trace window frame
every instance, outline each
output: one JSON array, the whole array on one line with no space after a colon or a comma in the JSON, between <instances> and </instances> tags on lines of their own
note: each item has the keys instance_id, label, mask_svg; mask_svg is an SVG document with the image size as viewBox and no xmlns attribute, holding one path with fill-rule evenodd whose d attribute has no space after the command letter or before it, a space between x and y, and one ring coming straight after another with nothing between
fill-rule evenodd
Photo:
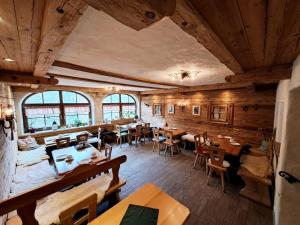
<instances>
[{"instance_id":1,"label":"window frame","mask_svg":"<svg viewBox=\"0 0 300 225\"><path fill-rule=\"evenodd\" d=\"M22 110L23 123L24 133L28 133L29 131L28 119L26 115L25 110L26 106L40 107L45 106L58 106L60 110L60 116L59 114L60 123L60 127L65 126L66 126L66 121L65 106L89 106L89 120L93 119L92 118L92 114L91 103L90 101L85 95L75 91L57 90L47 90L50 91L58 91L59 93L59 103L26 103L27 100L34 95L39 93L32 93L25 98L22 102L21 106ZM63 100L63 92L71 92L77 94L81 96L88 101L86 102L88 103L64 103ZM43 128L37 128L36 131L42 131L45 129ZM48 92L46 91L42 92L39 92L41 93ZM44 98L42 94L42 96L44 102ZM49 130L51 129L46 129Z\"/></svg>"},{"instance_id":2,"label":"window frame","mask_svg":"<svg viewBox=\"0 0 300 225\"><path fill-rule=\"evenodd\" d=\"M119 119L123 119L124 118L122 114L123 108L123 106L129 106L134 105L135 107L135 116L137 113L137 106L135 98L129 94L117 93L112 93L110 94L105 96L102 101L102 119L104 123L104 106L118 106L119 108ZM119 97L119 102L117 103L104 103L104 100L108 97L115 94L117 94ZM126 95L130 98L133 99L134 103L122 103L121 100L121 95Z\"/></svg>"}]
</instances>

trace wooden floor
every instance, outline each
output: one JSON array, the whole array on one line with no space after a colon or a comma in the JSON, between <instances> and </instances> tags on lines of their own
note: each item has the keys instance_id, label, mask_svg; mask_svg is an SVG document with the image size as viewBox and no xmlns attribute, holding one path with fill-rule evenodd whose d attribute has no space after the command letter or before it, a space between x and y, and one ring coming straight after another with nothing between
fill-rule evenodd
<instances>
[{"instance_id":1,"label":"wooden floor","mask_svg":"<svg viewBox=\"0 0 300 225\"><path fill-rule=\"evenodd\" d=\"M201 168L197 169L193 169L194 154L190 151L184 151L180 154L170 157L159 156L157 152L152 152L152 144L133 146L129 147L128 144L124 144L121 149L116 144L113 148L113 156L126 154L128 158L126 163L121 166L120 173L123 178L127 179L127 184L122 188L121 195L122 199L146 183L151 182L155 184L170 195L182 203L190 209L191 214L186 224L191 225L272 225L272 210L241 197L238 193L242 186L239 184L231 184L225 181L225 194L221 190L220 177L212 177L209 187L206 184L206 177L205 170Z\"/></svg>"}]
</instances>

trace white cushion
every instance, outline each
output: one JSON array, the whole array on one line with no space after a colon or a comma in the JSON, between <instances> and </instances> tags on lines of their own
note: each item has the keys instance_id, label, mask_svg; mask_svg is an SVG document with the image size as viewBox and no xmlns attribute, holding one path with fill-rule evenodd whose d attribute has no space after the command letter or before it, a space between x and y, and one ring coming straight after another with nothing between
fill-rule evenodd
<instances>
[{"instance_id":1,"label":"white cushion","mask_svg":"<svg viewBox=\"0 0 300 225\"><path fill-rule=\"evenodd\" d=\"M223 167L227 168L230 167L230 163L228 161L224 160L223 161ZM209 157L208 162L211 163L211 159Z\"/></svg>"},{"instance_id":2,"label":"white cushion","mask_svg":"<svg viewBox=\"0 0 300 225\"><path fill-rule=\"evenodd\" d=\"M18 151L17 161L17 165L20 166L20 165L29 166L40 162L44 160L49 159L49 157L46 152L45 146L43 145L42 145L37 148L33 150L27 151Z\"/></svg>"},{"instance_id":3,"label":"white cushion","mask_svg":"<svg viewBox=\"0 0 300 225\"><path fill-rule=\"evenodd\" d=\"M185 141L194 142L194 135L190 134L185 134L187 135L183 135L181 138L181 140Z\"/></svg>"},{"instance_id":4,"label":"white cushion","mask_svg":"<svg viewBox=\"0 0 300 225\"><path fill-rule=\"evenodd\" d=\"M24 151L31 150L37 148L39 146L36 141L34 137L29 136L23 139L18 139L18 144L19 150Z\"/></svg>"}]
</instances>

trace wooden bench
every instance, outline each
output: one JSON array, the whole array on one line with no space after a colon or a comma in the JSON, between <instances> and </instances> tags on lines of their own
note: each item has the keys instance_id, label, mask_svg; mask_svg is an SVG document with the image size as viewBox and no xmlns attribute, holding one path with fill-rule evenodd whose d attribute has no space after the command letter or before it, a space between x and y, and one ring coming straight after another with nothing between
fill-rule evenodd
<instances>
[{"instance_id":1,"label":"wooden bench","mask_svg":"<svg viewBox=\"0 0 300 225\"><path fill-rule=\"evenodd\" d=\"M245 183L245 187L241 189L240 194L241 195L247 198L264 205L268 207L272 207L273 201L273 169L272 162L273 164L274 146L274 142L272 138L269 142L269 147L267 153L253 149L249 154L249 155L258 159L259 161L259 157L263 157L267 158L265 168L269 168L265 176L261 176L254 174L242 165L240 167L238 171L238 175L242 178ZM256 165L254 162L251 166L255 167Z\"/></svg>"},{"instance_id":2,"label":"wooden bench","mask_svg":"<svg viewBox=\"0 0 300 225\"><path fill-rule=\"evenodd\" d=\"M126 184L126 181L120 178L119 177L119 168L122 163L126 162L127 157L124 155L100 164L85 164L78 167L60 179L56 181L40 187L36 189L29 191L6 200L0 202L0 216L7 214L17 209L17 213L21 219L23 225L38 225L39 223L36 219L34 215L38 200L43 198L49 195L69 187L86 181L90 178L107 171L111 169L112 171L112 179L109 185L109 187L105 194L105 200L110 197L118 194L121 187Z\"/></svg>"}]
</instances>

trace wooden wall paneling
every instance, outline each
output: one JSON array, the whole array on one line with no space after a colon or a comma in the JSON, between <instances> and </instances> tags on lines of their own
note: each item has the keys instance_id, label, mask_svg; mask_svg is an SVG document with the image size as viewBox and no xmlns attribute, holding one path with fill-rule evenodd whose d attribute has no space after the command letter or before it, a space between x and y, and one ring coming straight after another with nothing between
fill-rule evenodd
<instances>
[{"instance_id":1,"label":"wooden wall paneling","mask_svg":"<svg viewBox=\"0 0 300 225\"><path fill-rule=\"evenodd\" d=\"M278 43L277 52L275 60L275 64L282 64L289 63L293 62L300 53L300 1L289 1L285 8L285 13L286 19L284 20L283 31L282 29L282 34Z\"/></svg>"},{"instance_id":2,"label":"wooden wall paneling","mask_svg":"<svg viewBox=\"0 0 300 225\"><path fill-rule=\"evenodd\" d=\"M205 91L190 93L179 93L172 95L147 95L141 97L141 113L143 120L151 122L151 126L162 126L165 119L170 126L181 128L193 133L201 133L208 130L209 135L214 136L220 134L232 136L243 142L258 145L262 138L259 128L265 128L272 129L273 127L274 108L275 102L276 90L268 90L261 92L257 92L247 89L237 89L233 90L223 90ZM184 111L183 111L176 105L175 115L166 114L165 118L157 117L152 117L152 111L149 112L148 107L146 107L144 103L151 104L155 102L165 102L165 104L179 104L177 103L185 101L188 104ZM215 104L226 104L228 108L228 119L227 123L217 123L209 121L210 109L210 103ZM192 105L202 105L202 112L201 116L192 116ZM248 112L243 111L243 106L248 104L249 108Z\"/></svg>"},{"instance_id":3,"label":"wooden wall paneling","mask_svg":"<svg viewBox=\"0 0 300 225\"><path fill-rule=\"evenodd\" d=\"M192 1L199 12L203 16L214 31L222 40L225 45L233 55L239 62L243 69L249 69L255 67L255 61L249 45L248 39L245 30L239 7L236 1L221 1L217 0L203 1L192 0Z\"/></svg>"},{"instance_id":4,"label":"wooden wall paneling","mask_svg":"<svg viewBox=\"0 0 300 225\"><path fill-rule=\"evenodd\" d=\"M237 2L240 12L244 28L245 34L251 50L252 55L253 55L256 67L260 67L264 66L264 60L265 40L266 20L266 16L267 1L261 0L253 0L249 1L239 0Z\"/></svg>"},{"instance_id":5,"label":"wooden wall paneling","mask_svg":"<svg viewBox=\"0 0 300 225\"><path fill-rule=\"evenodd\" d=\"M37 59L34 71L34 75L41 76L45 75L50 67L54 61L56 56L66 40L68 36L76 26L77 22L87 7L86 3L80 0L71 0L67 1L55 0L46 0L43 21L41 37L41 41L37 55ZM63 13L58 13L57 8L63 7Z\"/></svg>"},{"instance_id":6,"label":"wooden wall paneling","mask_svg":"<svg viewBox=\"0 0 300 225\"><path fill-rule=\"evenodd\" d=\"M228 49L221 40L222 36L218 36L207 21L195 7L197 1L191 0L188 1L184 0L176 0L176 9L174 14L170 18L180 27L186 32L192 36L200 43L206 48L214 55L232 71L235 73L242 73L243 69L237 60Z\"/></svg>"}]
</instances>

